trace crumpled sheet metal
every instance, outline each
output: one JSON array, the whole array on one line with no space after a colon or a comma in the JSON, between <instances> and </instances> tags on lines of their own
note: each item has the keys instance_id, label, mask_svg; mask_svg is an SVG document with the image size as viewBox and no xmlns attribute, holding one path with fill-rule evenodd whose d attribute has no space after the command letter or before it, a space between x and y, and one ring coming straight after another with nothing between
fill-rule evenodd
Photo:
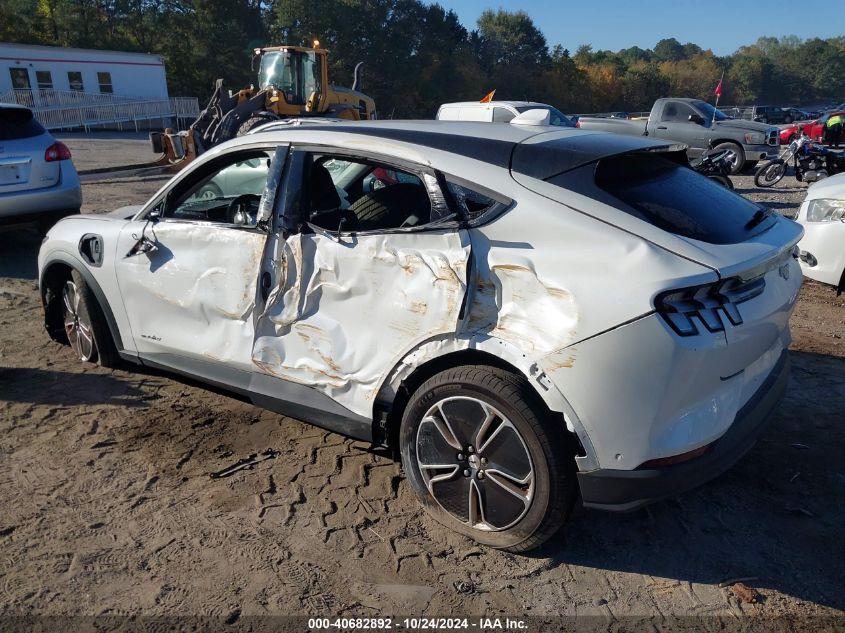
<instances>
[{"instance_id":1,"label":"crumpled sheet metal","mask_svg":"<svg viewBox=\"0 0 845 633\"><path fill-rule=\"evenodd\" d=\"M470 249L466 231L361 236L353 248L350 242L339 243L323 235L294 235L285 242L279 263L279 285L272 291L257 322L253 361L260 371L319 389L356 414L369 417L373 415L373 402L389 371L413 348L437 335L455 333L466 286L467 264Z\"/></svg>"},{"instance_id":2,"label":"crumpled sheet metal","mask_svg":"<svg viewBox=\"0 0 845 633\"><path fill-rule=\"evenodd\" d=\"M151 253L124 258L124 265L138 267L135 272L123 276L136 287L129 293L140 310L134 314L134 326L143 333L148 309L157 310L155 322L168 323L167 312L173 311L173 323L186 322L203 324L178 333L186 339L185 350L217 361L230 362L248 366L253 333L252 324L256 295L258 270L266 239L264 234L186 223L159 223L154 230L159 249ZM158 332L158 336L164 337L168 333Z\"/></svg>"}]
</instances>

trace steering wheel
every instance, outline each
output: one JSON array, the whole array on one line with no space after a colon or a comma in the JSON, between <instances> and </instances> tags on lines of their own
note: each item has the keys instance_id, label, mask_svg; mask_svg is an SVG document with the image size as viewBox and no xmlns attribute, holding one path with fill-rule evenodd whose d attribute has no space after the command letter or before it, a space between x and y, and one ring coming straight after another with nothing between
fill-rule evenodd
<instances>
[{"instance_id":1,"label":"steering wheel","mask_svg":"<svg viewBox=\"0 0 845 633\"><path fill-rule=\"evenodd\" d=\"M226 213L226 222L234 224L248 226L254 226L257 221L257 203L262 199L260 195L248 193L239 195L229 202ZM255 212L250 209L252 200L256 201Z\"/></svg>"}]
</instances>

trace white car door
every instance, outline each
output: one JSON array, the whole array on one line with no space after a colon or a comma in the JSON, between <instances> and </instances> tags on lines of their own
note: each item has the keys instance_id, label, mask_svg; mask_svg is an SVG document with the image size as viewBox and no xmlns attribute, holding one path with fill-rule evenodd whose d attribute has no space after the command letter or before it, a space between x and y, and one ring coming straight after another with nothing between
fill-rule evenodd
<instances>
[{"instance_id":1,"label":"white car door","mask_svg":"<svg viewBox=\"0 0 845 633\"><path fill-rule=\"evenodd\" d=\"M177 182L148 208L161 215L154 223L141 218L128 224L122 231L118 246L117 277L137 351L145 360L201 375L209 373L209 364L220 365L221 382L233 382L221 372L240 369L243 378L234 382L247 384L250 370L259 272L268 234L257 218L273 201L282 163L286 158L286 148L280 148L274 155L273 150L252 150L228 153L204 164Z\"/></svg>"},{"instance_id":2,"label":"white car door","mask_svg":"<svg viewBox=\"0 0 845 633\"><path fill-rule=\"evenodd\" d=\"M423 341L454 332L459 324L465 295L470 244L468 234L450 217L433 175L362 160L359 177L344 186L350 205L342 209L340 196L332 193L339 174L348 175L357 159L341 159L293 151L291 160L304 163L302 195L285 196L303 203L284 210L288 238L279 241L274 269L279 271L257 323L253 360L257 371L318 390L357 416L372 418L373 404L382 381L407 352Z\"/></svg>"}]
</instances>

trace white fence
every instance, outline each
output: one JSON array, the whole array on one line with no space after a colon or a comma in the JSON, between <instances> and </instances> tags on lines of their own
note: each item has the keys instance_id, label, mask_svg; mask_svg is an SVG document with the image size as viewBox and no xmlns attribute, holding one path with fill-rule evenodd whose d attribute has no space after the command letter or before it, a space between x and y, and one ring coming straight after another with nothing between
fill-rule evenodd
<instances>
[{"instance_id":1,"label":"white fence","mask_svg":"<svg viewBox=\"0 0 845 633\"><path fill-rule=\"evenodd\" d=\"M142 99L110 94L88 93L80 91L50 90L19 90L0 92L0 102L17 103L31 108L36 119L47 129L68 129L81 128L86 131L95 126L116 126L123 130L125 125L138 131L142 125L147 125L154 121L175 120L177 128L197 117L199 113L198 99L191 97L180 97L156 100Z\"/></svg>"}]
</instances>

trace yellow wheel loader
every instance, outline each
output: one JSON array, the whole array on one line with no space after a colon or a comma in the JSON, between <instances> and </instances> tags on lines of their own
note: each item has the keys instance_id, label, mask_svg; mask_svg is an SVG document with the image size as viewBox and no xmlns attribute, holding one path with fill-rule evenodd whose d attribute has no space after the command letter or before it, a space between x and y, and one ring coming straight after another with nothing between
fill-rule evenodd
<instances>
[{"instance_id":1,"label":"yellow wheel loader","mask_svg":"<svg viewBox=\"0 0 845 633\"><path fill-rule=\"evenodd\" d=\"M170 130L150 135L154 151L164 154L163 160L171 164L186 164L212 146L247 132L260 125L275 120L303 117L330 117L354 120L376 119L375 100L358 91L361 62L356 67L352 89L330 85L328 81L328 50L314 47L284 46L255 49L254 65L256 59L260 60L257 88L252 85L235 93L224 91L222 78L217 80L213 94L208 104L188 130L174 133Z\"/></svg>"}]
</instances>

